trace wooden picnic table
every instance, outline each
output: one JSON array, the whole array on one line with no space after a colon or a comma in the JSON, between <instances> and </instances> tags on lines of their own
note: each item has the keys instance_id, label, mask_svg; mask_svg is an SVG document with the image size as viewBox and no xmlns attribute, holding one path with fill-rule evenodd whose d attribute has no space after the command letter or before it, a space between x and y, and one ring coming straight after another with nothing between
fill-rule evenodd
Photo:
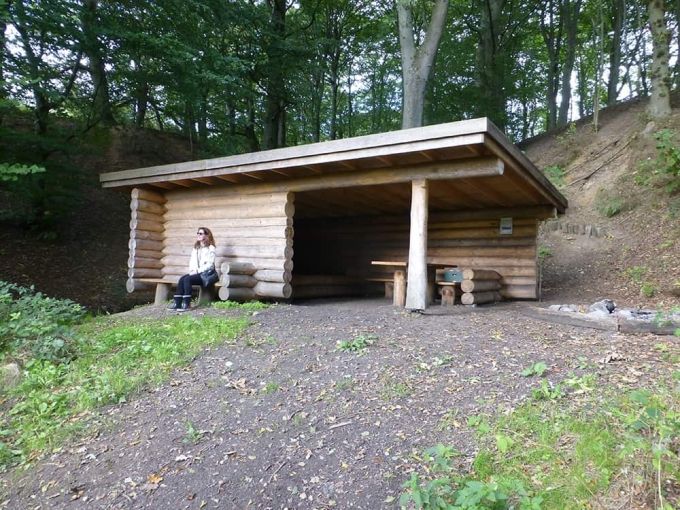
<instances>
[{"instance_id":1,"label":"wooden picnic table","mask_svg":"<svg viewBox=\"0 0 680 510\"><path fill-rule=\"evenodd\" d=\"M404 308L406 301L406 282L408 263L402 260L398 261L389 261L375 260L370 263L373 265L387 267L393 269L393 305ZM427 298L428 304L432 304L434 300L436 284L436 269L447 267L458 267L454 264L427 263Z\"/></svg>"}]
</instances>

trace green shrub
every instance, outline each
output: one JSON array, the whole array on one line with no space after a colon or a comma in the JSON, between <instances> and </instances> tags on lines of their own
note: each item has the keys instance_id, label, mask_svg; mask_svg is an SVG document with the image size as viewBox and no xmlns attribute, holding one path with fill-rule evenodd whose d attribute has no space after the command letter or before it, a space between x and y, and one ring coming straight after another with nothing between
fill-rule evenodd
<instances>
[{"instance_id":1,"label":"green shrub","mask_svg":"<svg viewBox=\"0 0 680 510\"><path fill-rule=\"evenodd\" d=\"M624 203L623 199L610 193L610 192L604 189L600 189L596 194L595 199L595 206L597 211L602 215L609 218L618 214L624 210Z\"/></svg>"},{"instance_id":2,"label":"green shrub","mask_svg":"<svg viewBox=\"0 0 680 510\"><path fill-rule=\"evenodd\" d=\"M23 287L2 281L0 281L0 354L6 354L21 360L26 360L31 358L61 362L70 360L75 356L77 347L76 340L72 327L84 318L86 312L80 305L72 301L47 297L31 288Z\"/></svg>"},{"instance_id":3,"label":"green shrub","mask_svg":"<svg viewBox=\"0 0 680 510\"><path fill-rule=\"evenodd\" d=\"M652 283L646 282L641 286L640 291L640 293L644 296L648 298L650 298L654 296L656 292L656 288Z\"/></svg>"},{"instance_id":4,"label":"green shrub","mask_svg":"<svg viewBox=\"0 0 680 510\"><path fill-rule=\"evenodd\" d=\"M552 165L547 167L543 171L545 175L551 182L554 185L558 188L564 187L565 183L565 170L561 166L557 165Z\"/></svg>"},{"instance_id":5,"label":"green shrub","mask_svg":"<svg viewBox=\"0 0 680 510\"><path fill-rule=\"evenodd\" d=\"M642 283L642 279L647 272L648 268L644 266L633 266L624 270L624 274L634 283L640 284Z\"/></svg>"},{"instance_id":6,"label":"green shrub","mask_svg":"<svg viewBox=\"0 0 680 510\"><path fill-rule=\"evenodd\" d=\"M649 159L643 162L639 165L635 180L639 185L655 185L662 186L670 193L680 190L680 148L676 143L677 134L671 129L663 129L655 133L657 155L655 159Z\"/></svg>"}]
</instances>

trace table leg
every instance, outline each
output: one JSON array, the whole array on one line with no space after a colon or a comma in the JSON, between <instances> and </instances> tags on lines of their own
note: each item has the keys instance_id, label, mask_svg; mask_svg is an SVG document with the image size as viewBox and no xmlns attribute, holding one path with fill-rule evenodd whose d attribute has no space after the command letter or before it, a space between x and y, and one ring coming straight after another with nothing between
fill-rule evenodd
<instances>
[{"instance_id":1,"label":"table leg","mask_svg":"<svg viewBox=\"0 0 680 510\"><path fill-rule=\"evenodd\" d=\"M434 303L435 296L436 282L436 268L428 266L427 271L427 285L426 296L427 304L429 305Z\"/></svg>"},{"instance_id":2,"label":"table leg","mask_svg":"<svg viewBox=\"0 0 680 510\"><path fill-rule=\"evenodd\" d=\"M406 278L405 271L401 270L395 270L394 275L393 302L394 306L404 307L406 302Z\"/></svg>"}]
</instances>

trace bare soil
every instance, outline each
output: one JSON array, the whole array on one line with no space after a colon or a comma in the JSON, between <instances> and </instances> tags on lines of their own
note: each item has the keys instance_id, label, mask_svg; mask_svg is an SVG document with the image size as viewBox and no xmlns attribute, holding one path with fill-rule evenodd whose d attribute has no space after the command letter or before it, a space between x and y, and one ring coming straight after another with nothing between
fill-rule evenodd
<instances>
[{"instance_id":1,"label":"bare soil","mask_svg":"<svg viewBox=\"0 0 680 510\"><path fill-rule=\"evenodd\" d=\"M396 508L401 486L417 464L416 455L441 442L460 450L459 469L468 468L478 447L466 420L471 415L503 413L524 401L537 380L520 376L520 371L536 361L546 361L550 381L562 380L569 373L597 373L598 383L620 389L644 384L648 378L671 372L670 362L653 345L664 342L672 354L680 350L676 338L630 336L541 322L524 315L529 304L504 304L478 308L460 307L434 308L424 315L401 312L384 299L320 300L275 306L252 315L252 325L236 343L207 351L186 368L175 372L169 382L140 394L129 402L103 410L90 420L90 433L36 462L29 471L6 473L0 477L0 508L25 509L184 509L244 509ZM361 354L338 351L335 342L354 338L370 334L376 341ZM604 499L620 508L646 508L642 496L616 494ZM129 316L163 317L170 312L150 305L127 312ZM189 313L234 315L239 312L199 308Z\"/></svg>"}]
</instances>

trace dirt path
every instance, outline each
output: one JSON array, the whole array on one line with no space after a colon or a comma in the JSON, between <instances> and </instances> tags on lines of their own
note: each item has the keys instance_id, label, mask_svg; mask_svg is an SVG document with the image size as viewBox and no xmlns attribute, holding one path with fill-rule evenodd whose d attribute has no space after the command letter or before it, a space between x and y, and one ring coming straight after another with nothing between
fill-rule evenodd
<instances>
[{"instance_id":1,"label":"dirt path","mask_svg":"<svg viewBox=\"0 0 680 510\"><path fill-rule=\"evenodd\" d=\"M475 443L464 422L468 416L484 412L495 413L522 401L537 381L519 376L520 370L539 360L549 364L549 379L561 379L571 372L596 371L604 383L636 382L666 366L653 347L659 337L635 337L544 323L523 316L520 303L481 308L455 307L442 316L400 313L384 300L317 301L272 307L253 316L254 324L236 345L211 349L166 383L100 415L101 432L47 457L26 473L5 474L0 480L0 508L134 509L353 508L396 508L400 488L414 464L412 454L441 442L461 450L461 465L468 465L475 453ZM336 340L350 340L360 335L373 335L376 341L361 355L336 350ZM603 364L598 361L617 351L626 360ZM159 308L149 307L133 313L164 314Z\"/></svg>"}]
</instances>

